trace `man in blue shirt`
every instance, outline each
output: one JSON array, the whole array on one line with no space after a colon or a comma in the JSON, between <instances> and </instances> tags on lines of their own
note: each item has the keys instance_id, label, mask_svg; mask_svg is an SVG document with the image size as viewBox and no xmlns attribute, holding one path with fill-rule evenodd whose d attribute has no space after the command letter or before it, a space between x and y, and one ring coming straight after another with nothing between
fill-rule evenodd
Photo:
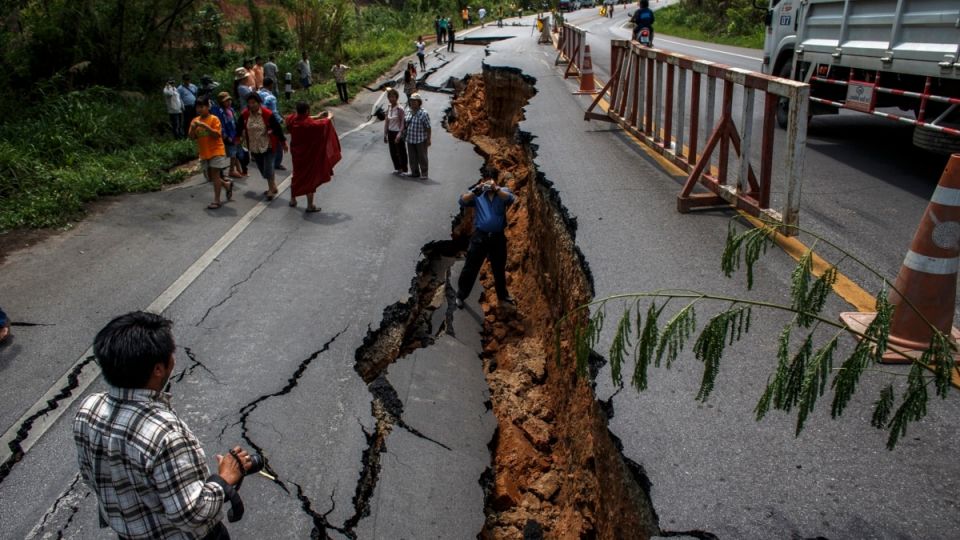
<instances>
[{"instance_id":1,"label":"man in blue shirt","mask_svg":"<svg viewBox=\"0 0 960 540\"><path fill-rule=\"evenodd\" d=\"M634 40L636 40L638 36L637 35L642 28L649 28L650 32L650 47L653 43L653 27L655 20L654 12L649 7L649 0L640 0L639 8L635 13L631 21L635 24L634 31Z\"/></svg>"},{"instance_id":2,"label":"man in blue shirt","mask_svg":"<svg viewBox=\"0 0 960 540\"><path fill-rule=\"evenodd\" d=\"M198 90L197 86L191 83L191 78L189 74L184 74L182 78L182 84L176 88L183 106L183 134L188 131L193 119L196 117L196 102L198 94Z\"/></svg>"},{"instance_id":3,"label":"man in blue shirt","mask_svg":"<svg viewBox=\"0 0 960 540\"><path fill-rule=\"evenodd\" d=\"M516 200L514 195L507 187L501 187L497 184L498 172L495 168L487 167L484 172L484 180L460 197L460 207L474 207L474 233L470 241L465 264L458 281L456 304L458 308L462 308L465 300L470 294L483 262L489 259L494 277L496 292L501 305L515 306L515 300L507 292L505 271L507 255L507 246L504 231L506 224L506 209Z\"/></svg>"}]
</instances>

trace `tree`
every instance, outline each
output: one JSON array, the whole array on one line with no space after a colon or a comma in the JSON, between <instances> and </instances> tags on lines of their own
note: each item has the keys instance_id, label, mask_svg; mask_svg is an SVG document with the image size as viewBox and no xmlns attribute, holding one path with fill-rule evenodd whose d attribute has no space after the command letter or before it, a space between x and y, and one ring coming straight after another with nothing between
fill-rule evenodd
<instances>
[{"instance_id":1,"label":"tree","mask_svg":"<svg viewBox=\"0 0 960 540\"><path fill-rule=\"evenodd\" d=\"M892 379L906 377L898 404L897 391L892 381L883 388L875 403L870 425L888 431L887 448L892 450L906 431L909 424L925 417L931 391L943 399L950 393L952 375L960 373L953 359L958 347L947 336L931 325L933 336L929 348L916 360L904 355L912 364L907 374L883 370L879 365L887 345L894 306L888 302L886 292L893 287L881 274L844 249L822 237L802 229L819 243L840 251L844 260L864 267L882 281L876 307L877 316L865 331L859 332L822 314L839 270L833 265L816 278L813 274L813 249L801 257L791 277L790 304L684 290L663 290L622 294L597 300L568 313L558 324L557 358L560 362L560 325L572 324L578 373L585 376L589 357L605 324L607 305L622 302L609 352L610 372L615 385L623 386L623 367L630 358L635 363L630 383L638 392L647 389L649 367L670 367L692 341L693 356L705 366L696 400L706 401L712 393L727 348L750 333L754 310L782 311L793 316L779 334L775 368L755 408L757 422L772 409L796 414L796 435L800 434L817 402L828 390L832 393L831 417L842 416L856 390L861 376L870 371L888 375ZM732 221L720 265L727 277L745 265L748 290L754 285L754 266L772 244L778 225L768 224L738 234ZM711 316L698 332L697 308L709 304L721 304L721 311ZM840 341L852 336L859 338L850 353L838 358ZM683 302L680 308L661 325L666 307L673 301ZM916 309L906 300L898 309ZM818 330L829 331L825 340Z\"/></svg>"}]
</instances>

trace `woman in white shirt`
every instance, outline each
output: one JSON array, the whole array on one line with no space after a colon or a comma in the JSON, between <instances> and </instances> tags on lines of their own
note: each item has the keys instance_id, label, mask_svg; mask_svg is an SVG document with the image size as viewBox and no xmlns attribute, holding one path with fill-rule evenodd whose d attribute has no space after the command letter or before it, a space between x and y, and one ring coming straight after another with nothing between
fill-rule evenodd
<instances>
[{"instance_id":1,"label":"woman in white shirt","mask_svg":"<svg viewBox=\"0 0 960 540\"><path fill-rule=\"evenodd\" d=\"M394 168L394 174L398 175L407 172L408 165L405 144L401 137L404 130L405 115L404 110L398 103L399 97L399 92L395 89L391 88L387 90L387 95L389 104L384 124L384 142L388 144L390 154Z\"/></svg>"},{"instance_id":2,"label":"woman in white shirt","mask_svg":"<svg viewBox=\"0 0 960 540\"><path fill-rule=\"evenodd\" d=\"M418 39L416 43L416 53L418 57L421 71L426 71L425 62L425 43L423 40L422 36L418 36Z\"/></svg>"}]
</instances>

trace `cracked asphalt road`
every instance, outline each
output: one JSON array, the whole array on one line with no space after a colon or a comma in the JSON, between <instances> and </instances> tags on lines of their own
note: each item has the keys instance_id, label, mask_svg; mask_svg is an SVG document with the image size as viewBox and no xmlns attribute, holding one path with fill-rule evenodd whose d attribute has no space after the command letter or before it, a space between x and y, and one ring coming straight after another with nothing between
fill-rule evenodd
<instances>
[{"instance_id":1,"label":"cracked asphalt road","mask_svg":"<svg viewBox=\"0 0 960 540\"><path fill-rule=\"evenodd\" d=\"M370 393L354 368L354 355L369 327L379 325L383 308L406 297L424 244L449 238L458 195L474 180L482 163L471 145L454 139L439 125L450 96L426 92L424 101L435 128L429 181L394 178L378 122L343 137L343 159L332 182L319 190L319 215L287 208L288 192L272 203L190 286L164 313L175 322L179 371L172 381L174 405L203 443L209 457L238 443L263 448L277 483L256 476L243 484L247 516L230 530L236 538L309 538L317 525L330 525L333 537L355 513L353 501L367 443L364 432L373 430ZM238 185L237 201L215 214L203 210L210 188L196 179L169 191L124 197L49 242L10 256L0 270L0 282L30 285L5 288L4 307L18 320L39 321L53 326L19 327L14 343L0 351L0 423L5 431L89 345L96 331L115 314L145 307L258 201L263 181L256 172ZM0 527L7 538L64 534L74 538L100 538L93 499L76 479L76 463L70 429L71 409L52 427L0 484ZM337 111L337 129L341 135L362 125L377 95L366 93L349 107ZM476 513L482 521L482 500L477 501ZM99 380L88 391L103 388Z\"/></svg>"},{"instance_id":2,"label":"cracked asphalt road","mask_svg":"<svg viewBox=\"0 0 960 540\"><path fill-rule=\"evenodd\" d=\"M473 179L482 161L469 144L455 141L438 126L449 97L430 93L425 100L435 128L430 182L392 178L378 122L343 138L344 157L333 183L320 189L321 215L286 208L286 195L273 203L165 312L175 320L182 374L173 382L174 404L212 454L247 438L264 448L280 483L257 477L243 485L248 515L230 530L236 538L307 538L319 524L332 537L389 537L395 525L410 539L429 525L434 537L474 537L478 528L431 517L415 494L434 501L446 492L423 490L419 478L443 482L433 461L451 452L402 428L391 431L368 517L348 531L342 526L356 516L354 498L369 434L376 429L369 390L354 370L355 353L368 329L380 323L383 307L405 299L423 244L448 237L457 194ZM896 454L883 451L881 438L855 416L834 424L820 416L800 441L794 441L788 420L772 418L755 425L750 414L775 344L761 340L757 350L740 350L743 369L720 379L728 393L703 406L692 400L700 372L686 367L652 374L649 393L622 392L610 400L615 413L610 427L624 443L626 455L644 466L653 485L652 498L665 530L707 530L726 538L810 536L949 538L956 527L956 470L949 445L957 437L955 399L937 408ZM256 203L263 184L255 173L240 186L238 201L215 214L203 211L210 189L196 180L168 191L119 198L68 232L9 258L0 271L5 304L14 319L47 325L18 327L16 341L0 351L0 424L6 430L86 349L95 332L114 314L145 307ZM727 214L676 215L673 208L677 186L608 126L581 122L585 98L575 98L551 64L555 53L535 46L527 28L490 29L484 35L514 34L523 39L492 43L490 63L517 65L538 78L538 90L521 127L537 136L540 165L580 223L578 242L590 263L600 294L672 284L713 286L719 281L717 254L696 249L721 243ZM824 154L822 170L803 206L804 216L841 239L855 242L882 268L895 269L931 185L906 157L850 144L844 137L864 126L829 121L835 129L811 139L811 148ZM67 412L0 484L0 528L6 537L99 538L93 500L78 483ZM397 366L390 379L404 405L404 423L455 450L472 466L482 457L467 439L452 442L432 408L421 396L435 391L436 380L421 376L425 359L439 351L426 348ZM461 46L456 54L429 58L439 68L432 83L478 71L486 48ZM341 134L361 125L375 96L367 94L337 116ZM765 264L764 273L786 275L791 261L778 255ZM853 201L829 197L854 188L866 195ZM615 392L601 373L599 398ZM462 347L447 340L441 345L468 354L477 343ZM784 284L776 280L761 292L776 294ZM412 508L419 523L396 519ZM597 47L595 65L604 66L605 47ZM450 506L451 511L477 518L469 508ZM466 475L462 485L476 489L475 478ZM464 425L451 413L448 426ZM585 11L571 18L593 18Z\"/></svg>"}]
</instances>

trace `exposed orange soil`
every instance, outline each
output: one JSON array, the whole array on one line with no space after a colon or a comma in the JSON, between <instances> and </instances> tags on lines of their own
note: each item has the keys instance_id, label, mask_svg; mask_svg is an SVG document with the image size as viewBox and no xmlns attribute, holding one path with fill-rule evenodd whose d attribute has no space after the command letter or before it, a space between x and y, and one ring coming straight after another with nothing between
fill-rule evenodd
<instances>
[{"instance_id":1,"label":"exposed orange soil","mask_svg":"<svg viewBox=\"0 0 960 540\"><path fill-rule=\"evenodd\" d=\"M482 77L472 76L455 99L449 129L456 136L473 143L519 198L509 211L507 285L519 303L516 312L498 307L488 266L480 276L485 291L482 301L485 316L484 363L499 431L493 445L494 480L488 500L487 520L482 539L523 539L525 529L540 527L546 538L598 538L603 539L648 538L656 528L645 495L633 479L607 431L606 418L596 401L589 379L576 376L569 332L561 336L561 363L556 363L554 323L567 312L591 299L591 288L576 252L571 236L552 205L547 188L537 182L533 160L527 147L516 140L516 127L533 90L519 75L505 70L486 69Z\"/></svg>"}]
</instances>

